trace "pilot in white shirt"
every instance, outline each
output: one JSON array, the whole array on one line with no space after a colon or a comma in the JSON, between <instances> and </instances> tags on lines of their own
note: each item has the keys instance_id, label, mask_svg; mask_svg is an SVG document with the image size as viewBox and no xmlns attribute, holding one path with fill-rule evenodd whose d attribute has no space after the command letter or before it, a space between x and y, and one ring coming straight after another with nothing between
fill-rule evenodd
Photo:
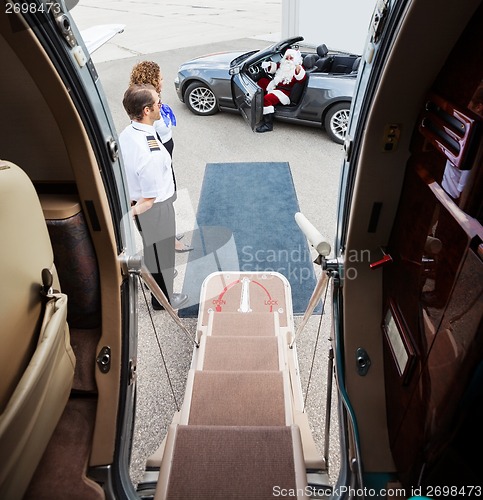
<instances>
[{"instance_id":1,"label":"pilot in white shirt","mask_svg":"<svg viewBox=\"0 0 483 500\"><path fill-rule=\"evenodd\" d=\"M175 193L175 188L170 155L157 137L153 123L160 118L160 98L152 85L131 85L124 94L123 105L132 122L119 136L120 147L126 172L129 192L133 206L132 210L140 226L144 249L144 262L175 310L189 299L186 295L173 293L174 268L175 264L175 216L173 204ZM158 310L163 308L156 299L152 297L153 308Z\"/></svg>"}]
</instances>

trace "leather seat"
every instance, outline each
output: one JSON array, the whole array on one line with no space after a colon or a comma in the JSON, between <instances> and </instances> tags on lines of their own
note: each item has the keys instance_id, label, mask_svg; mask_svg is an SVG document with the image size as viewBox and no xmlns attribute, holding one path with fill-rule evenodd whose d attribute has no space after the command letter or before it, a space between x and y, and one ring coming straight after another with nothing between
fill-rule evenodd
<instances>
[{"instance_id":1,"label":"leather seat","mask_svg":"<svg viewBox=\"0 0 483 500\"><path fill-rule=\"evenodd\" d=\"M316 50L317 52L318 58L315 63L318 72L329 72L332 61L332 57L328 55L328 50L327 45L323 44L318 46Z\"/></svg>"},{"instance_id":2,"label":"leather seat","mask_svg":"<svg viewBox=\"0 0 483 500\"><path fill-rule=\"evenodd\" d=\"M303 66L306 71L307 72L311 72L315 70L316 68L316 62L318 59L318 55L316 54L307 54L304 58L303 62Z\"/></svg>"},{"instance_id":3,"label":"leather seat","mask_svg":"<svg viewBox=\"0 0 483 500\"><path fill-rule=\"evenodd\" d=\"M0 341L0 498L21 498L24 494L69 398L74 373L75 359L70 344L69 332L66 320L67 312L67 296L54 290L59 288L53 261L53 254L49 236L37 194L28 176L17 166L10 162L0 161L0 233L2 237L0 248L0 316L2 320ZM51 289L48 277L53 280Z\"/></svg>"}]
</instances>

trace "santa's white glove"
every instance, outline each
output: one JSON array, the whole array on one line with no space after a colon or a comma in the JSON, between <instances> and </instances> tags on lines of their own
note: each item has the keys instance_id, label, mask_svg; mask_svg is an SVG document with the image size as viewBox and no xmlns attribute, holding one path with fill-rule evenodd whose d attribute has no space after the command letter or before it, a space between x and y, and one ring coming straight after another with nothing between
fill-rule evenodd
<instances>
[{"instance_id":1,"label":"santa's white glove","mask_svg":"<svg viewBox=\"0 0 483 500\"><path fill-rule=\"evenodd\" d=\"M263 61L261 64L261 68L263 69L267 69L271 67L271 62L267 61Z\"/></svg>"}]
</instances>

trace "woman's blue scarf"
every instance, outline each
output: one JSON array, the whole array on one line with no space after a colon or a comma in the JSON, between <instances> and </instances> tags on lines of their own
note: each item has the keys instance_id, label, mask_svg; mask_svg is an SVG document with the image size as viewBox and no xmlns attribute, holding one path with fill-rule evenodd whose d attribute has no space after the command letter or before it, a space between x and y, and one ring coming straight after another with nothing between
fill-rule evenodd
<instances>
[{"instance_id":1,"label":"woman's blue scarf","mask_svg":"<svg viewBox=\"0 0 483 500\"><path fill-rule=\"evenodd\" d=\"M174 126L176 126L176 118L173 111L172 110L167 104L162 104L160 110L161 115L166 126L169 127L170 123Z\"/></svg>"}]
</instances>

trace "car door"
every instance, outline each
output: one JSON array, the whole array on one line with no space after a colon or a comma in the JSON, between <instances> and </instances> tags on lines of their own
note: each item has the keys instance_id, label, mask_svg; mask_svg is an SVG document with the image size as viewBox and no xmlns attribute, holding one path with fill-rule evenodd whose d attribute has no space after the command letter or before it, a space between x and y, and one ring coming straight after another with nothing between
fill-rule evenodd
<instances>
[{"instance_id":1,"label":"car door","mask_svg":"<svg viewBox=\"0 0 483 500\"><path fill-rule=\"evenodd\" d=\"M254 81L241 71L239 67L236 67L231 70L232 76L232 92L235 103L248 125L254 130L256 126L262 119L263 107L263 91Z\"/></svg>"}]
</instances>

